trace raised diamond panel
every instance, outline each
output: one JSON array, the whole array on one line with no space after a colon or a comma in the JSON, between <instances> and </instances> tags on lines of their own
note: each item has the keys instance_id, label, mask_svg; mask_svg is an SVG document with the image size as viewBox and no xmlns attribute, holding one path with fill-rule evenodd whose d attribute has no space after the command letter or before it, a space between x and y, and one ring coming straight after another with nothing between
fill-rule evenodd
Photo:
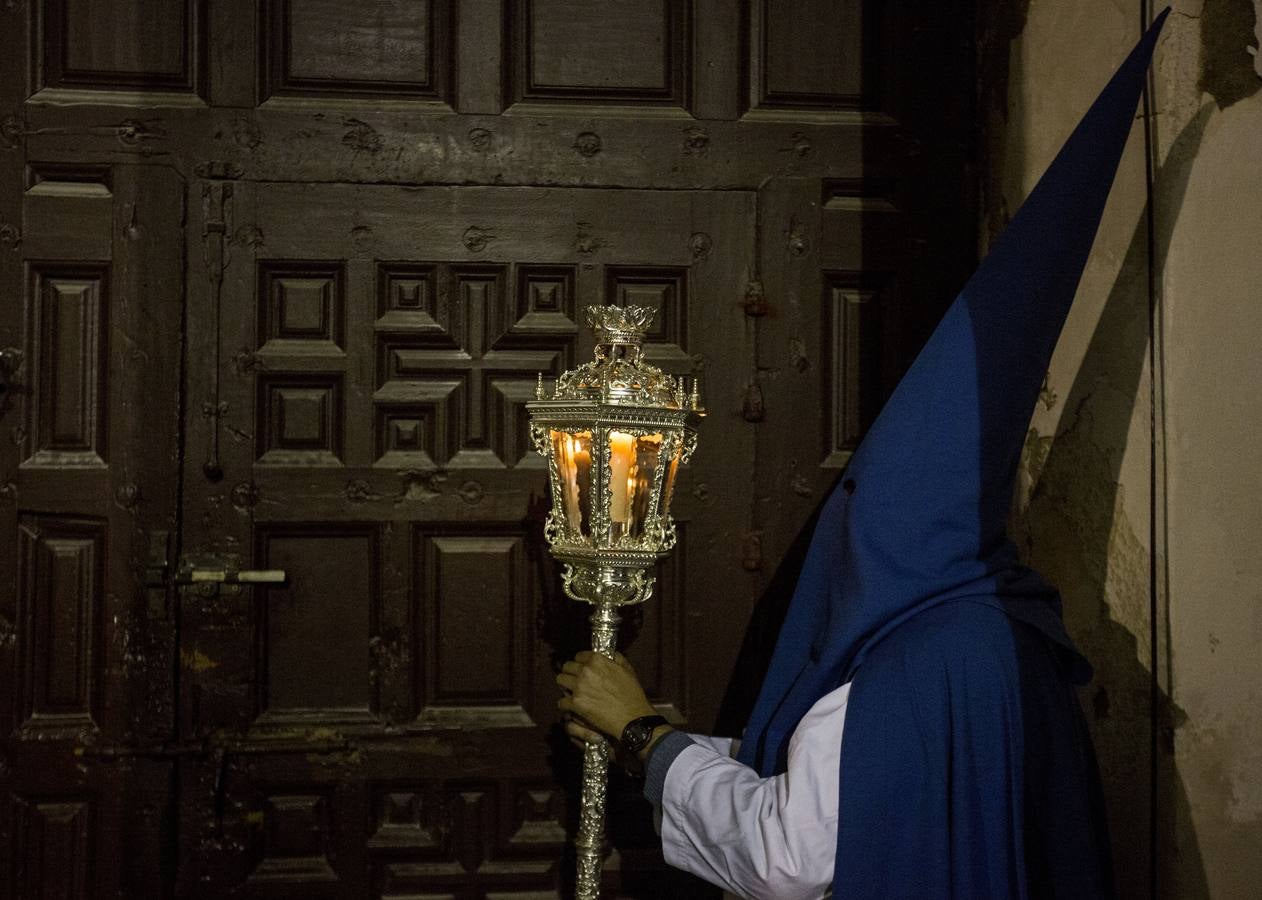
<instances>
[{"instance_id":1,"label":"raised diamond panel","mask_svg":"<svg viewBox=\"0 0 1262 900\"><path fill-rule=\"evenodd\" d=\"M374 798L372 832L368 844L370 848L397 851L408 851L410 855L436 857L445 854L445 814L432 791L393 785L376 790Z\"/></svg>"},{"instance_id":2,"label":"raised diamond panel","mask_svg":"<svg viewBox=\"0 0 1262 900\"><path fill-rule=\"evenodd\" d=\"M108 397L108 334L107 269L100 265L50 264L33 267L30 332L32 343L26 370L33 373L30 433L34 439L27 465L53 465L102 466L107 458L105 442L105 414Z\"/></svg>"},{"instance_id":3,"label":"raised diamond panel","mask_svg":"<svg viewBox=\"0 0 1262 900\"><path fill-rule=\"evenodd\" d=\"M336 263L269 262L261 264L259 291L261 311L260 342L266 347L273 342L313 342L329 344L334 348L342 348L344 344L344 275L341 265Z\"/></svg>"},{"instance_id":4,"label":"raised diamond panel","mask_svg":"<svg viewBox=\"0 0 1262 900\"><path fill-rule=\"evenodd\" d=\"M752 25L756 40L750 42L755 56L752 67L757 74L754 105L762 107L831 111L869 107L878 94L875 67L866 61L876 55L862 52L864 47L879 46L875 15L865 0L765 0L751 5L754 17Z\"/></svg>"},{"instance_id":5,"label":"raised diamond panel","mask_svg":"<svg viewBox=\"0 0 1262 900\"><path fill-rule=\"evenodd\" d=\"M171 0L157 5L140 0L111 0L107 9L92 0L45 0L33 4L38 25L31 30L36 42L34 53L39 88L106 90L146 90L200 93L204 79L200 64L205 40L204 3L194 0Z\"/></svg>"},{"instance_id":6,"label":"raised diamond panel","mask_svg":"<svg viewBox=\"0 0 1262 900\"><path fill-rule=\"evenodd\" d=\"M72 735L94 726L102 677L101 639L104 596L106 529L104 521L45 516L24 516L19 524L19 632L18 663L21 731L24 736L47 738Z\"/></svg>"},{"instance_id":7,"label":"raised diamond panel","mask_svg":"<svg viewBox=\"0 0 1262 900\"><path fill-rule=\"evenodd\" d=\"M691 63L690 19L687 0L651 0L634 4L608 0L512 0L508 3L512 60L509 68L512 100L663 104L683 107L687 101L687 76Z\"/></svg>"},{"instance_id":8,"label":"raised diamond panel","mask_svg":"<svg viewBox=\"0 0 1262 900\"><path fill-rule=\"evenodd\" d=\"M460 386L460 382L428 382L417 386L416 393L427 392L432 396L429 400L414 399L405 404L377 406L377 465L401 468L426 468L447 463L458 439L455 432L456 419L454 405L449 401Z\"/></svg>"},{"instance_id":9,"label":"raised diamond panel","mask_svg":"<svg viewBox=\"0 0 1262 900\"><path fill-rule=\"evenodd\" d=\"M336 465L341 463L343 436L342 380L340 375L268 375L259 378L259 462L284 465Z\"/></svg>"},{"instance_id":10,"label":"raised diamond panel","mask_svg":"<svg viewBox=\"0 0 1262 900\"><path fill-rule=\"evenodd\" d=\"M646 336L645 357L657 363L692 363L688 351L688 272L686 268L663 267L609 266L606 270L606 301L622 306L631 305L647 306L655 310L654 324Z\"/></svg>"},{"instance_id":11,"label":"raised diamond panel","mask_svg":"<svg viewBox=\"0 0 1262 900\"><path fill-rule=\"evenodd\" d=\"M377 531L372 525L311 523L289 525L277 523L258 527L256 558L262 567L286 570L288 577L284 585L257 590L259 707L269 719L303 716L329 720L367 720L377 707L377 690L370 675L371 663L369 641L378 633L381 596L379 588L380 557Z\"/></svg>"},{"instance_id":12,"label":"raised diamond panel","mask_svg":"<svg viewBox=\"0 0 1262 900\"><path fill-rule=\"evenodd\" d=\"M550 336L560 334L577 333L575 286L575 269L571 266L520 265L517 269L517 297L516 320L509 329L512 335L542 334Z\"/></svg>"},{"instance_id":13,"label":"raised diamond panel","mask_svg":"<svg viewBox=\"0 0 1262 900\"><path fill-rule=\"evenodd\" d=\"M16 897L31 898L85 898L92 896L93 853L92 842L92 803L87 798L59 798L43 800L18 800L16 832L12 837L20 864L16 868Z\"/></svg>"},{"instance_id":14,"label":"raised diamond panel","mask_svg":"<svg viewBox=\"0 0 1262 900\"><path fill-rule=\"evenodd\" d=\"M573 267L560 266L519 266L516 298L526 311L519 319L506 304L509 267L498 265L393 265L381 273L378 326L377 420L378 465L411 466L428 463L460 468L501 468L530 459L523 403L534 396L537 374L556 375L568 364L577 330L573 322ZM401 312L394 298L403 295L424 306L427 296L454 297L454 308L448 312L442 299L428 305L435 311ZM528 306L532 301L544 304L536 313ZM404 422L401 432L394 424Z\"/></svg>"},{"instance_id":15,"label":"raised diamond panel","mask_svg":"<svg viewBox=\"0 0 1262 900\"><path fill-rule=\"evenodd\" d=\"M301 794L276 794L268 796L264 805L262 856L250 876L250 881L330 881L338 879L329 859L331 798L324 794L305 793Z\"/></svg>"},{"instance_id":16,"label":"raised diamond panel","mask_svg":"<svg viewBox=\"0 0 1262 900\"><path fill-rule=\"evenodd\" d=\"M498 801L496 785L488 783L456 785L448 793L447 802L451 811L453 830L453 847L455 858L467 872L474 872L493 856L494 838L497 833L498 818Z\"/></svg>"},{"instance_id":17,"label":"raised diamond panel","mask_svg":"<svg viewBox=\"0 0 1262 900\"><path fill-rule=\"evenodd\" d=\"M518 528L498 529L419 525L416 534L415 602L419 632L417 638L422 716L454 718L480 707L498 708L506 724L531 724L525 710L529 705L530 676L535 590L525 553L524 535ZM495 645L486 644L486 634L506 635L508 639Z\"/></svg>"},{"instance_id":18,"label":"raised diamond panel","mask_svg":"<svg viewBox=\"0 0 1262 900\"><path fill-rule=\"evenodd\" d=\"M495 378L491 383L491 408L492 432L498 436L497 451L499 457L514 466L543 468L546 464L543 458L536 453L529 438L529 416L524 405L536 397L537 379L526 377L516 378Z\"/></svg>"},{"instance_id":19,"label":"raised diamond panel","mask_svg":"<svg viewBox=\"0 0 1262 900\"><path fill-rule=\"evenodd\" d=\"M416 99L445 100L451 83L452 58L448 34L455 4L450 0L376 0L370 3L347 3L342 0L265 0L261 18L264 31L260 44L265 95L402 96Z\"/></svg>"},{"instance_id":20,"label":"raised diamond panel","mask_svg":"<svg viewBox=\"0 0 1262 900\"><path fill-rule=\"evenodd\" d=\"M564 826L565 810L564 796L555 786L545 783L534 785L517 785L514 798L512 827L507 842L508 852L549 855L559 850L566 842L567 836Z\"/></svg>"},{"instance_id":21,"label":"raised diamond panel","mask_svg":"<svg viewBox=\"0 0 1262 900\"><path fill-rule=\"evenodd\" d=\"M844 466L878 411L881 402L879 376L880 352L880 293L875 288L861 286L848 278L833 281L826 286L823 353L825 360L823 451L823 465L837 467Z\"/></svg>"},{"instance_id":22,"label":"raised diamond panel","mask_svg":"<svg viewBox=\"0 0 1262 900\"><path fill-rule=\"evenodd\" d=\"M438 281L439 267L432 264L386 263L378 267L378 311L376 330L407 333L413 343L450 348L459 346L452 333L451 311L452 307L448 296L439 290Z\"/></svg>"}]
</instances>

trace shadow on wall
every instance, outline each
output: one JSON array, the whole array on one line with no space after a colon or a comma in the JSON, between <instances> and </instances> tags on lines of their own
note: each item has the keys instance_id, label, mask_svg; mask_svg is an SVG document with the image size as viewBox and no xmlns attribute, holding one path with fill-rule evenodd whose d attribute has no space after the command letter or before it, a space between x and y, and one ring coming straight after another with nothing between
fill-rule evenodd
<instances>
[{"instance_id":1,"label":"shadow on wall","mask_svg":"<svg viewBox=\"0 0 1262 900\"><path fill-rule=\"evenodd\" d=\"M1151 636L1137 635L1114 618L1114 608L1124 607L1123 621L1143 621L1148 600L1149 558L1144 539L1127 520L1119 476L1133 409L1149 402L1138 394L1149 348L1147 291L1149 255L1148 214L1141 217L1065 405L1056 436L1046 437L1030 431L1021 468L1033 484L1013 532L1027 561L1061 589L1067 620L1075 639L1097 671L1084 696L1106 793L1120 897L1176 896L1190 900L1209 896L1203 864L1188 812L1188 797L1173 758L1173 732L1184 716L1163 693L1153 697L1151 675L1138 658L1138 642ZM1154 173L1160 208L1155 220L1156 280L1185 194L1193 160L1213 108L1207 104L1176 138L1164 164ZM1158 727L1157 759L1151 759L1153 719ZM1154 828L1157 836L1155 868L1151 869ZM1150 889L1154 871L1158 889ZM1050 407L1055 396L1044 394Z\"/></svg>"},{"instance_id":2,"label":"shadow on wall","mask_svg":"<svg viewBox=\"0 0 1262 900\"><path fill-rule=\"evenodd\" d=\"M1121 897L1208 898L1207 879L1186 791L1174 757L1174 733L1186 717L1163 692L1152 697L1150 675L1137 661L1136 636L1112 618L1110 603L1133 597L1147 580L1145 551L1125 517L1118 477L1132 407L1146 400L1136 396L1148 350L1145 290L1148 242L1146 217L1141 219L1066 403L1055 439L1031 435L1024 466L1035 483L1018 525L1028 560L1063 589L1067 618L1078 624L1073 634L1096 665L1096 679L1089 690L1088 707L1109 804ZM1255 0L1205 0L1198 22L1200 67L1196 89L1212 98L1175 138L1163 164L1155 173L1154 278L1158 281L1203 135L1214 108L1225 109L1262 91L1261 66L1247 48L1259 25ZM1134 763L1150 756L1152 720L1158 728L1157 758L1144 767ZM1168 620L1155 623L1169 647Z\"/></svg>"}]
</instances>

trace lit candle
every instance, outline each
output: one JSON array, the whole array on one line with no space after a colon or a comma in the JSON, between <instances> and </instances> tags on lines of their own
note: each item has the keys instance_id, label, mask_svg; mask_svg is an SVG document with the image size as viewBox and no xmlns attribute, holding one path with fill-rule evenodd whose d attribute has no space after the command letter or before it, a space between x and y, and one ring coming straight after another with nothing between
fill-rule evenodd
<instances>
[{"instance_id":1,"label":"lit candle","mask_svg":"<svg viewBox=\"0 0 1262 900\"><path fill-rule=\"evenodd\" d=\"M590 513L591 460L590 445L590 435L584 433L575 440L572 456L575 482L575 502L577 522L574 527L581 530L581 520Z\"/></svg>"},{"instance_id":2,"label":"lit candle","mask_svg":"<svg viewBox=\"0 0 1262 900\"><path fill-rule=\"evenodd\" d=\"M575 461L576 443L572 435L565 434L562 440L556 442L557 451L559 455L558 466L561 478L565 511L571 528L577 531L579 527L579 516Z\"/></svg>"},{"instance_id":3,"label":"lit candle","mask_svg":"<svg viewBox=\"0 0 1262 900\"><path fill-rule=\"evenodd\" d=\"M614 523L626 523L629 517L630 482L628 475L634 456L634 436L612 430L609 434L610 448L610 485L612 493L610 515Z\"/></svg>"}]
</instances>

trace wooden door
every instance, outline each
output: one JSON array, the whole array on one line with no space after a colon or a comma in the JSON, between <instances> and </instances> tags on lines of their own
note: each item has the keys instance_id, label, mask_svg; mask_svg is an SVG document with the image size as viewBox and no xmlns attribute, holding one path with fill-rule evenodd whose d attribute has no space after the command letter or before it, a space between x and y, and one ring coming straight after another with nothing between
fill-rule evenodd
<instances>
[{"instance_id":1,"label":"wooden door","mask_svg":"<svg viewBox=\"0 0 1262 900\"><path fill-rule=\"evenodd\" d=\"M534 396L538 372L551 379L591 354L592 340L575 324L593 303L647 303L661 310L649 357L671 372L692 372L696 360L714 360L709 396L720 409L738 408L745 327L739 303L753 249L753 195L745 192L255 183L213 188L190 224L206 233L253 236L227 250L219 312L221 414L189 449L200 457L185 500L190 544L233 563L288 572L284 588L185 593L181 657L196 662L182 685L184 739L233 735L213 773L184 795L186 887L217 897L242 884L261 897L300 887L304 896L537 894L555 888L570 817L561 787L574 781L578 762L556 730L554 661L581 648L583 611L561 597L540 536L547 495L542 462L530 448L523 403ZM643 613L632 651L661 706L679 722L717 703L723 676L703 661L688 668L687 648L705 646L688 623L740 640L730 623L733 598L703 589L729 562L730 528L748 509L752 437L733 416L719 416L692 471L733 489L681 503L682 547L663 567L661 591ZM189 367L193 396L215 390L212 364ZM213 334L216 303L207 296L189 330ZM204 478L217 424L220 479ZM210 834L221 834L233 849L227 860Z\"/></svg>"},{"instance_id":2,"label":"wooden door","mask_svg":"<svg viewBox=\"0 0 1262 900\"><path fill-rule=\"evenodd\" d=\"M14 898L161 896L165 862L174 851L163 829L174 801L174 768L164 749L173 735L172 618L165 578L168 559L176 551L182 289L181 180L168 170L132 165L24 160L18 146L5 157L3 225L10 239L0 250L0 344L22 359L1 397L0 520L5 535L0 563L0 721L5 722L0 754L0 894Z\"/></svg>"},{"instance_id":3,"label":"wooden door","mask_svg":"<svg viewBox=\"0 0 1262 900\"><path fill-rule=\"evenodd\" d=\"M680 546L661 569L659 595L625 624L624 637L658 704L684 726L707 731L743 680L737 650L777 565L891 385L971 264L974 208L968 171L971 21L948 5L822 0L215 0L35 0L4 6L0 123L0 279L25 312L0 319L0 346L26 347L29 359L87 359L39 344L75 340L72 324L48 333L31 309L97 316L110 375L69 361L10 401L2 424L26 429L0 450L0 514L14 542L0 560L9 600L0 600L1 653L15 674L44 656L101 689L97 737L6 741L0 869L17 896L549 898L565 889L578 759L556 728L552 668L586 642L585 612L562 598L541 538L544 473L527 451L521 410L539 371L552 375L590 356L580 312L590 303L650 303L661 310L649 357L670 372L702 374L709 416L679 494ZM607 885L615 896L705 896L703 886L665 873L636 784L615 778ZM97 404L109 438L99 463L38 456L39 390L66 409L72 382ZM101 629L49 657L17 623L87 621ZM193 572L285 569L284 586L190 583ZM16 726L30 706L31 679L5 682ZM746 647L766 647L775 612L757 617ZM172 571L164 571L161 532L170 532ZM56 764L35 774L41 746Z\"/></svg>"}]
</instances>

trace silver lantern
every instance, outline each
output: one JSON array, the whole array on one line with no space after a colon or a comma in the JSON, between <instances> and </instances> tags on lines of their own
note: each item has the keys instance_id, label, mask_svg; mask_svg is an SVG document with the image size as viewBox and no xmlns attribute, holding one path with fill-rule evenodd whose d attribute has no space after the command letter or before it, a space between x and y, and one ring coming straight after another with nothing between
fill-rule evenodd
<instances>
[{"instance_id":1,"label":"silver lantern","mask_svg":"<svg viewBox=\"0 0 1262 900\"><path fill-rule=\"evenodd\" d=\"M669 509L678 468L689 460L696 446L696 429L702 416L695 379L691 386L643 361L643 340L655 314L649 307L590 306L585 319L596 335L595 359L561 375L549 397L540 375L536 400L527 403L533 446L547 459L552 504L544 529L552 554L563 566L563 587L569 598L591 604L592 648L610 657L614 655L620 607L644 602L652 596L655 564L675 546L676 528ZM599 898L603 852L608 746L602 741L585 745L577 854L578 900Z\"/></svg>"}]
</instances>

